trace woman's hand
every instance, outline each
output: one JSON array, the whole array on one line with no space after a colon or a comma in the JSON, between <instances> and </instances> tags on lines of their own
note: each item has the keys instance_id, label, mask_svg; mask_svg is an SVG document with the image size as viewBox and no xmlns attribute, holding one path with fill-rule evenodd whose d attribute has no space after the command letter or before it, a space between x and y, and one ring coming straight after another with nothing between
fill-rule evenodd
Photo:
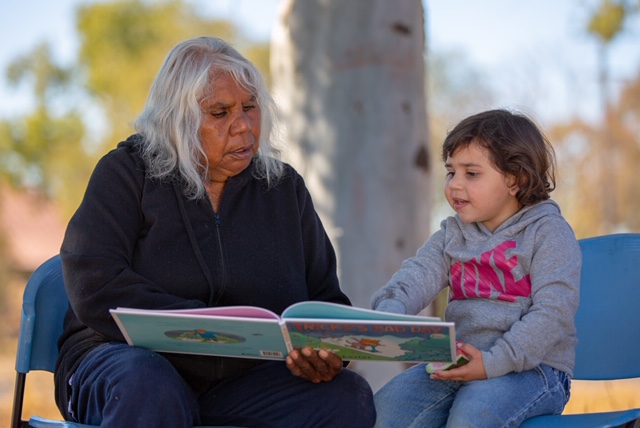
<instances>
[{"instance_id":1,"label":"woman's hand","mask_svg":"<svg viewBox=\"0 0 640 428\"><path fill-rule=\"evenodd\" d=\"M343 362L341 358L332 353L325 350L316 351L309 347L305 347L300 350L292 350L286 358L286 364L292 374L314 383L319 383L323 381L330 381L343 370Z\"/></svg>"},{"instance_id":2,"label":"woman's hand","mask_svg":"<svg viewBox=\"0 0 640 428\"><path fill-rule=\"evenodd\" d=\"M482 352L470 344L461 342L457 344L458 348L464 353L469 360L469 362L459 367L447 370L439 370L430 375L431 379L457 381L469 381L486 379L487 377L482 358Z\"/></svg>"}]
</instances>

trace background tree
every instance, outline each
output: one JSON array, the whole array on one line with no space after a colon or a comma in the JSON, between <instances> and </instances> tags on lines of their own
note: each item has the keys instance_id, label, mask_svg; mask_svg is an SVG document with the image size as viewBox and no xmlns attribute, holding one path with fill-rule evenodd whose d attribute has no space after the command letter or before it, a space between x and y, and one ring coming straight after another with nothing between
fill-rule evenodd
<instances>
[{"instance_id":1,"label":"background tree","mask_svg":"<svg viewBox=\"0 0 640 428\"><path fill-rule=\"evenodd\" d=\"M577 119L565 124L557 124L552 130L551 138L556 144L559 164L566 166L561 169L563 182L558 192L563 210L575 214L569 219L578 237L596 236L608 233L640 230L640 218L637 214L640 209L640 188L634 174L635 170L640 162L640 126L640 73L634 80L624 85L618 100L610 105L607 120L601 124L597 123L593 124ZM606 203L614 205L606 209L585 209L589 207L601 207ZM614 216L604 222L604 216L607 212ZM606 200L601 199L605 193L611 194ZM608 137L603 142L603 135Z\"/></svg>"},{"instance_id":2,"label":"background tree","mask_svg":"<svg viewBox=\"0 0 640 428\"><path fill-rule=\"evenodd\" d=\"M150 86L164 57L175 44L184 39L201 35L216 35L231 41L259 66L268 78L269 44L253 42L240 34L232 23L200 16L188 2L177 0L167 0L152 2L136 0L86 4L78 9L76 19L81 44L77 62L64 67L56 64L46 43L15 59L6 71L7 82L31 89L34 107L30 113L0 121L0 176L17 188L37 189L56 201L65 220L75 211L83 194L89 176L97 159L133 132L130 124L143 107ZM79 109L91 105L91 109ZM96 129L105 131L96 134Z\"/></svg>"},{"instance_id":3,"label":"background tree","mask_svg":"<svg viewBox=\"0 0 640 428\"><path fill-rule=\"evenodd\" d=\"M588 33L594 35L598 41L599 82L601 98L601 106L604 118L604 122L599 136L592 140L594 150L603 156L598 156L601 179L606 182L612 178L615 166L615 160L606 155L616 145L608 125L612 118L609 103L609 88L608 55L609 46L617 35L621 32L625 14L625 7L623 3L609 0L603 0L590 18L587 28ZM601 199L601 216L603 232L608 233L614 229L616 215L616 195L608 189L608 186L599 186L600 191L598 195Z\"/></svg>"},{"instance_id":4,"label":"background tree","mask_svg":"<svg viewBox=\"0 0 640 428\"><path fill-rule=\"evenodd\" d=\"M62 206L75 205L79 200L76 195L74 183L86 176L86 154L82 146L84 128L79 112L62 101L65 95L73 94L74 74L72 69L62 67L54 63L48 45L43 43L30 52L14 60L6 71L7 81L14 86L24 85L31 88L34 101L33 111L20 117L0 121L0 174L15 187L36 190L48 196L56 196Z\"/></svg>"},{"instance_id":5,"label":"background tree","mask_svg":"<svg viewBox=\"0 0 640 428\"><path fill-rule=\"evenodd\" d=\"M272 75L275 91L286 118L292 154L290 160L306 179L318 211L338 252L341 284L356 306L368 307L371 294L387 282L405 259L413 255L428 236L429 226L431 161L427 129L424 56L425 42L423 5L420 0L389 2L384 0L310 1L284 0L281 4L279 26L275 28L272 44ZM376 388L394 373L391 365L367 363L356 366Z\"/></svg>"},{"instance_id":6,"label":"background tree","mask_svg":"<svg viewBox=\"0 0 640 428\"><path fill-rule=\"evenodd\" d=\"M102 152L128 136L132 131L130 124L143 107L151 84L165 56L173 46L184 39L204 35L211 35L221 37L234 43L239 49L248 51L251 55L247 54L263 71L268 70L268 44L256 44L242 37L233 24L227 21L206 18L197 12L191 4L177 0L149 2L139 0L91 4L81 7L77 15L77 26L81 41L79 65L85 76L85 87L96 99L104 112L105 118L93 118L97 120L106 120L108 132L103 139Z\"/></svg>"},{"instance_id":7,"label":"background tree","mask_svg":"<svg viewBox=\"0 0 640 428\"><path fill-rule=\"evenodd\" d=\"M601 97L601 120L590 122L576 118L564 123L557 123L552 128L552 140L556 145L561 172L562 183L557 192L562 206L579 238L611 233L637 230L640 223L637 219L638 199L639 190L635 179L631 175L640 156L640 134L633 121L638 119L638 109L632 98L639 95L638 84L640 73L633 81L624 83L617 99L612 92L608 61L608 53L625 33L625 22L640 9L640 1L600 0L590 12L585 27L586 33L594 37L598 48L599 75L598 80Z\"/></svg>"}]
</instances>

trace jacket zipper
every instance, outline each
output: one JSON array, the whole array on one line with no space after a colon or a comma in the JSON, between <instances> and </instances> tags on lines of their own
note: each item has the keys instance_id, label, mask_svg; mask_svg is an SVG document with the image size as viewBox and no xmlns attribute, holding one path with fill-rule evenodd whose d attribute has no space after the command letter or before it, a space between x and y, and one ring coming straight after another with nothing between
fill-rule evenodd
<instances>
[{"instance_id":1,"label":"jacket zipper","mask_svg":"<svg viewBox=\"0 0 640 428\"><path fill-rule=\"evenodd\" d=\"M217 291L217 295L215 301L215 305L217 305L221 298L224 291L225 285L225 278L226 276L224 259L223 254L223 248L221 234L221 219L219 213L214 213L216 228L216 232L219 250L220 257L221 271L221 279L220 284Z\"/></svg>"}]
</instances>

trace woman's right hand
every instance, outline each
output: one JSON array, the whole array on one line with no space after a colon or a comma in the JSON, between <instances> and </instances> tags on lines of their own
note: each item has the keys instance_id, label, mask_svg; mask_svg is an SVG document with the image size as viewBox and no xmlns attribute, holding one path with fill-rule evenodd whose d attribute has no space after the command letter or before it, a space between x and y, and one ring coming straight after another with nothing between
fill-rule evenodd
<instances>
[{"instance_id":1,"label":"woman's right hand","mask_svg":"<svg viewBox=\"0 0 640 428\"><path fill-rule=\"evenodd\" d=\"M343 362L341 358L334 354L325 350L317 351L309 347L305 347L300 350L292 350L286 358L286 364L292 374L314 383L319 383L323 381L330 381L343 370Z\"/></svg>"}]
</instances>

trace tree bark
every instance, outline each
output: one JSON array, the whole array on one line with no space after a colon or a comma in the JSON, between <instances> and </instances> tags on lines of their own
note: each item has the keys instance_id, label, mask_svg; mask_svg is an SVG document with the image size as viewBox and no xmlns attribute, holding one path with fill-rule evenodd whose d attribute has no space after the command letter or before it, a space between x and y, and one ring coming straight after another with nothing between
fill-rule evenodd
<instances>
[{"instance_id":1,"label":"tree bark","mask_svg":"<svg viewBox=\"0 0 640 428\"><path fill-rule=\"evenodd\" d=\"M337 251L341 284L355 306L368 308L370 296L387 282L405 259L414 255L429 234L430 188L430 162L426 108L424 52L425 48L424 11L420 0L387 1L383 0L282 0L278 24L273 32L271 55L271 74L274 94L283 112L287 128L288 160L305 178L318 212ZM355 368L366 376L375 390L392 375L403 368L389 363L367 363L358 363Z\"/></svg>"}]
</instances>

